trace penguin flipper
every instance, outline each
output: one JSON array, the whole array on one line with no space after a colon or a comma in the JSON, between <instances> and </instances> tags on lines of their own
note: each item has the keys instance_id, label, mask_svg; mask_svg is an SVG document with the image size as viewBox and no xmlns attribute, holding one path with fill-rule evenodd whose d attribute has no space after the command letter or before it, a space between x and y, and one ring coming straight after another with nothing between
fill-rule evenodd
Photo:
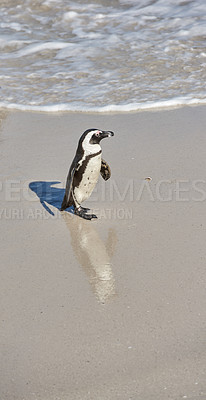
<instances>
[{"instance_id":1,"label":"penguin flipper","mask_svg":"<svg viewBox=\"0 0 206 400\"><path fill-rule=\"evenodd\" d=\"M101 164L101 166L100 173L102 177L105 181L109 179L111 176L111 170L109 166L106 161L102 159Z\"/></svg>"},{"instance_id":2,"label":"penguin flipper","mask_svg":"<svg viewBox=\"0 0 206 400\"><path fill-rule=\"evenodd\" d=\"M71 196L71 192L73 180L76 169L77 168L71 166L67 179L65 193L62 203L61 208L60 210L63 211L67 208L71 206L72 205Z\"/></svg>"}]
</instances>

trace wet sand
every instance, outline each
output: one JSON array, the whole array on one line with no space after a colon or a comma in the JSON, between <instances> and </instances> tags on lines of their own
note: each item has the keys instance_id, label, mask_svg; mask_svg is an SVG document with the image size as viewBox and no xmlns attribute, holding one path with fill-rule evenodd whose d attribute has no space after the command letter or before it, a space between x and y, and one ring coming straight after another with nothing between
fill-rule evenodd
<instances>
[{"instance_id":1,"label":"wet sand","mask_svg":"<svg viewBox=\"0 0 206 400\"><path fill-rule=\"evenodd\" d=\"M206 398L205 361L205 342L206 301L205 297L206 221L206 134L206 107L188 107L173 110L124 114L87 114L69 113L52 115L40 113L0 112L1 124L0 136L1 154L1 259L0 302L1 306L0 351L0 400L6 400L177 400L184 399L197 400ZM97 189L85 204L93 209L99 218L90 222L58 210L62 200L67 173L81 133L90 126L115 131L115 137L102 141L103 157L111 167L113 177L106 183L100 178Z\"/></svg>"}]
</instances>

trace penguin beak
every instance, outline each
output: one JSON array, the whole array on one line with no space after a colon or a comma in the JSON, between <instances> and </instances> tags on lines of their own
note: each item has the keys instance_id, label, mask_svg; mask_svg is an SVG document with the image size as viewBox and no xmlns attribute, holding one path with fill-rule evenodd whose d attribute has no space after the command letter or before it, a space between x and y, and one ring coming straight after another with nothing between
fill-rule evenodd
<instances>
[{"instance_id":1,"label":"penguin beak","mask_svg":"<svg viewBox=\"0 0 206 400\"><path fill-rule=\"evenodd\" d=\"M114 132L110 131L102 131L101 136L102 139L107 137L111 137L114 136Z\"/></svg>"}]
</instances>

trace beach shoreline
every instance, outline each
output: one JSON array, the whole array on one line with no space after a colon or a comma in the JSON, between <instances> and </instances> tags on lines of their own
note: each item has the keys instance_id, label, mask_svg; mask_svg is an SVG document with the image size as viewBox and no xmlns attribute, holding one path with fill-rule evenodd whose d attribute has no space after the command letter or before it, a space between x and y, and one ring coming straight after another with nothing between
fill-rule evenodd
<instances>
[{"instance_id":1,"label":"beach shoreline","mask_svg":"<svg viewBox=\"0 0 206 400\"><path fill-rule=\"evenodd\" d=\"M206 171L205 149L206 106L195 106L163 110L144 111L125 113L47 113L0 110L1 176L0 186L1 202L0 216L2 239L0 245L2 258L1 301L1 342L0 399L5 400L67 400L126 400L204 399L206 392L204 370L206 358L204 341L206 313L205 290ZM115 131L115 136L102 142L103 158L111 165L112 177L107 183L100 178L96 189L86 204L98 215L98 220L86 221L69 213L59 211L69 167L74 156L80 135L85 130L92 127Z\"/></svg>"}]
</instances>

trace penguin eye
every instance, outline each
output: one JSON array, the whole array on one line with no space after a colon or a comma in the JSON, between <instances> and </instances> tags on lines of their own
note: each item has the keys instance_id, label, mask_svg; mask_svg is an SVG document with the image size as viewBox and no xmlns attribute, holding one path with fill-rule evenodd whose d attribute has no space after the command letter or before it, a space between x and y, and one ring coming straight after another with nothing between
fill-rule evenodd
<instances>
[{"instance_id":1,"label":"penguin eye","mask_svg":"<svg viewBox=\"0 0 206 400\"><path fill-rule=\"evenodd\" d=\"M100 136L100 131L96 131L95 136L98 137Z\"/></svg>"}]
</instances>

